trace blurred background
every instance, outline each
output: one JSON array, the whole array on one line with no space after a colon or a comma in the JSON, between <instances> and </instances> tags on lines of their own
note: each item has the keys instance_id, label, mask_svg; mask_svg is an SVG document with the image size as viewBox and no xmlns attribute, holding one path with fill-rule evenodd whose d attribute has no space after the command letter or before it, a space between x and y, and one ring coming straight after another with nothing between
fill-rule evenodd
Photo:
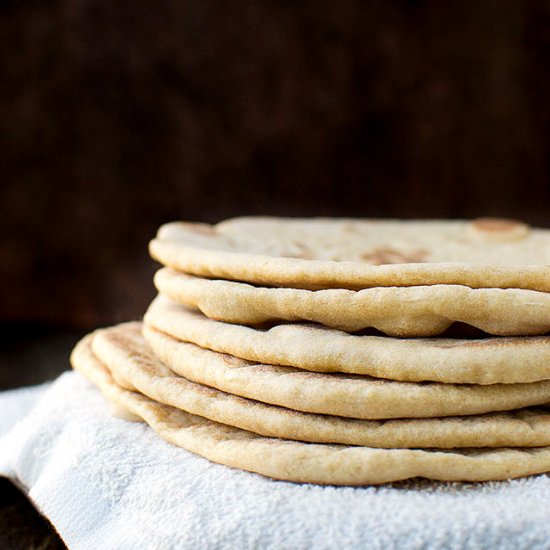
<instances>
[{"instance_id":1,"label":"blurred background","mask_svg":"<svg viewBox=\"0 0 550 550\"><path fill-rule=\"evenodd\" d=\"M0 11L0 389L41 382L67 369L70 349L85 330L141 316L154 295L152 276L156 266L147 256L147 243L161 223L177 219L216 222L226 217L245 214L460 218L490 215L518 218L550 228L550 2L546 0L429 1L415 0L238 1L208 0L3 0ZM11 484L0 479L0 546L4 548L63 548L62 543Z\"/></svg>"},{"instance_id":2,"label":"blurred background","mask_svg":"<svg viewBox=\"0 0 550 550\"><path fill-rule=\"evenodd\" d=\"M147 256L147 243L162 222L179 219L215 222L226 217L247 214L457 218L493 215L521 218L540 226L550 226L550 2L544 0L464 2L360 0L307 1L135 0L11 0L0 5L0 190L1 355L0 388L36 382L67 368L67 354L78 335L97 326L140 317L154 294L151 278L156 266Z\"/></svg>"}]
</instances>

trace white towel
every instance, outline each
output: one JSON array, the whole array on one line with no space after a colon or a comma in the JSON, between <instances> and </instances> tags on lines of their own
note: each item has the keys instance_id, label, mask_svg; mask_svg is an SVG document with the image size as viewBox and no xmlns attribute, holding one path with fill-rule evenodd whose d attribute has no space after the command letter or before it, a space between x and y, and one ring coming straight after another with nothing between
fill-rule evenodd
<instances>
[{"instance_id":1,"label":"white towel","mask_svg":"<svg viewBox=\"0 0 550 550\"><path fill-rule=\"evenodd\" d=\"M38 385L26 387L8 391L0 392L0 438L13 428L14 425L27 414L50 385L50 382Z\"/></svg>"},{"instance_id":2,"label":"white towel","mask_svg":"<svg viewBox=\"0 0 550 550\"><path fill-rule=\"evenodd\" d=\"M358 548L387 550L398 549L478 549L525 550L550 549L550 478L544 475L506 482L477 484L439 483L417 481L379 487L341 488L279 482L218 465L161 441L146 425L114 418L100 393L77 373L66 373L44 392L37 406L0 441L0 473L13 479L26 488L32 501L49 519L71 549L191 549L299 549ZM6 400L0 398L0 417L7 414Z\"/></svg>"}]
</instances>

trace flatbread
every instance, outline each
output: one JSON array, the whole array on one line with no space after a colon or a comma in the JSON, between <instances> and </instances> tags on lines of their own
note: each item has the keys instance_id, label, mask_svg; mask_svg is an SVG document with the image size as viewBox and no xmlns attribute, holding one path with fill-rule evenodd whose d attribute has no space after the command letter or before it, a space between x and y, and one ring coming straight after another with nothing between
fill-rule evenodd
<instances>
[{"instance_id":1,"label":"flatbread","mask_svg":"<svg viewBox=\"0 0 550 550\"><path fill-rule=\"evenodd\" d=\"M443 338L421 339L403 339L374 336L357 336L312 325L282 324L265 330L211 320L200 313L175 303L160 295L151 304L144 318L145 323L180 340L194 343L204 348L262 363L284 365L317 372L343 372L403 381L435 381L447 383L491 384L504 383L524 383L550 379L550 336L476 339L477 340Z\"/></svg>"},{"instance_id":2,"label":"flatbread","mask_svg":"<svg viewBox=\"0 0 550 550\"><path fill-rule=\"evenodd\" d=\"M520 222L488 218L471 221L413 221L334 219L296 219L252 217L228 220L216 225L179 222L163 225L150 245L150 255L166 266L198 276L236 280L264 285L297 288L343 288L358 289L380 286L409 286L439 284L465 285L474 288L520 288L550 292L550 231L532 229Z\"/></svg>"},{"instance_id":3,"label":"flatbread","mask_svg":"<svg viewBox=\"0 0 550 550\"><path fill-rule=\"evenodd\" d=\"M507 479L550 471L550 451L548 447L533 448L470 449L450 451L387 449L306 443L263 437L241 429L214 422L156 402L138 393L122 389L114 381L108 369L92 354L90 346L91 335L77 345L71 356L72 365L101 390L106 398L131 415L140 417L164 439L171 443L215 462L281 480L338 485L362 485L383 483L417 477L439 480L460 481L478 481Z\"/></svg>"},{"instance_id":4,"label":"flatbread","mask_svg":"<svg viewBox=\"0 0 550 550\"><path fill-rule=\"evenodd\" d=\"M414 383L383 380L365 376L329 373L313 373L294 368L253 363L242 359L201 348L193 344L180 341L144 325L143 334L156 356L177 374L195 382L219 389L235 395L300 411L364 419L413 418L479 414L487 412L508 410L550 402L550 380L528 384L463 385L443 384L435 382L423 383Z\"/></svg>"},{"instance_id":5,"label":"flatbread","mask_svg":"<svg viewBox=\"0 0 550 550\"><path fill-rule=\"evenodd\" d=\"M119 386L132 391L137 391L158 402L216 421L266 436L320 443L335 443L383 448L396 448L514 447L550 445L550 408L521 409L513 411L465 417L448 417L433 419L404 419L380 421L356 420L334 416L305 413L246 399L198 384L176 375L154 355L142 337L140 323L128 323L93 333L92 348L95 356L107 366Z\"/></svg>"},{"instance_id":6,"label":"flatbread","mask_svg":"<svg viewBox=\"0 0 550 550\"><path fill-rule=\"evenodd\" d=\"M182 304L198 309L211 318L227 322L252 325L282 321L309 321L345 331L356 331L367 328L375 328L391 336L423 337L441 334L455 321L463 322L491 334L504 336L544 334L550 330L550 293L518 289L474 289L461 285L439 285L404 287L378 287L356 291L341 289L310 290L253 286L239 282L199 278L165 268L155 274L155 285L159 292Z\"/></svg>"}]
</instances>

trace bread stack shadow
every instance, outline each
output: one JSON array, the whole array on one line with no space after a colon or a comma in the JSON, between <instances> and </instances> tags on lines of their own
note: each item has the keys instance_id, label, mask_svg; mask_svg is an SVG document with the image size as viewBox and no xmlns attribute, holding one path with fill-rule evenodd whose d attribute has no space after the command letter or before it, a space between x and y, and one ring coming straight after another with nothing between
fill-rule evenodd
<instances>
[{"instance_id":1,"label":"bread stack shadow","mask_svg":"<svg viewBox=\"0 0 550 550\"><path fill-rule=\"evenodd\" d=\"M163 226L150 246L151 254L164 265L154 278L159 293L141 321L96 331L83 339L72 352L72 366L94 383L125 418L146 421L164 440L216 462L282 480L342 485L385 483L418 476L436 480L498 480L550 471L550 371L550 286L550 261L539 252L543 246L550 256L550 233L507 220L479 220L472 222L411 222L335 220L287 220L254 218L231 220L215 226L182 223ZM474 328L476 336L465 338L445 333L458 323Z\"/></svg>"}]
</instances>

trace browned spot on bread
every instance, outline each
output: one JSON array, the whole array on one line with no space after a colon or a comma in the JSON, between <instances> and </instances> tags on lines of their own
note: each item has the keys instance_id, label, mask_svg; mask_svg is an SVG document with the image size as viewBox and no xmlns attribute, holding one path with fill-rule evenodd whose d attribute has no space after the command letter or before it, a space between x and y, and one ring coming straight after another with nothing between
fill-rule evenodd
<instances>
[{"instance_id":1,"label":"browned spot on bread","mask_svg":"<svg viewBox=\"0 0 550 550\"><path fill-rule=\"evenodd\" d=\"M216 235L216 231L214 227L210 225L206 224L198 223L189 223L181 222L181 225L187 230L202 235L208 236L212 236Z\"/></svg>"},{"instance_id":2,"label":"browned spot on bread","mask_svg":"<svg viewBox=\"0 0 550 550\"><path fill-rule=\"evenodd\" d=\"M516 241L525 238L529 232L529 226L521 221L497 218L480 218L470 222L468 226L468 231L473 237L482 241L491 243L508 242Z\"/></svg>"},{"instance_id":3,"label":"browned spot on bread","mask_svg":"<svg viewBox=\"0 0 550 550\"><path fill-rule=\"evenodd\" d=\"M474 228L480 231L491 232L508 232L526 226L523 222L517 220L501 218L487 217L483 217L472 221L471 223Z\"/></svg>"},{"instance_id":4,"label":"browned spot on bread","mask_svg":"<svg viewBox=\"0 0 550 550\"><path fill-rule=\"evenodd\" d=\"M401 251L388 247L381 247L361 254L361 259L373 265L408 263L415 263L424 261L428 253L428 251L422 249L410 250L406 252Z\"/></svg>"}]
</instances>

